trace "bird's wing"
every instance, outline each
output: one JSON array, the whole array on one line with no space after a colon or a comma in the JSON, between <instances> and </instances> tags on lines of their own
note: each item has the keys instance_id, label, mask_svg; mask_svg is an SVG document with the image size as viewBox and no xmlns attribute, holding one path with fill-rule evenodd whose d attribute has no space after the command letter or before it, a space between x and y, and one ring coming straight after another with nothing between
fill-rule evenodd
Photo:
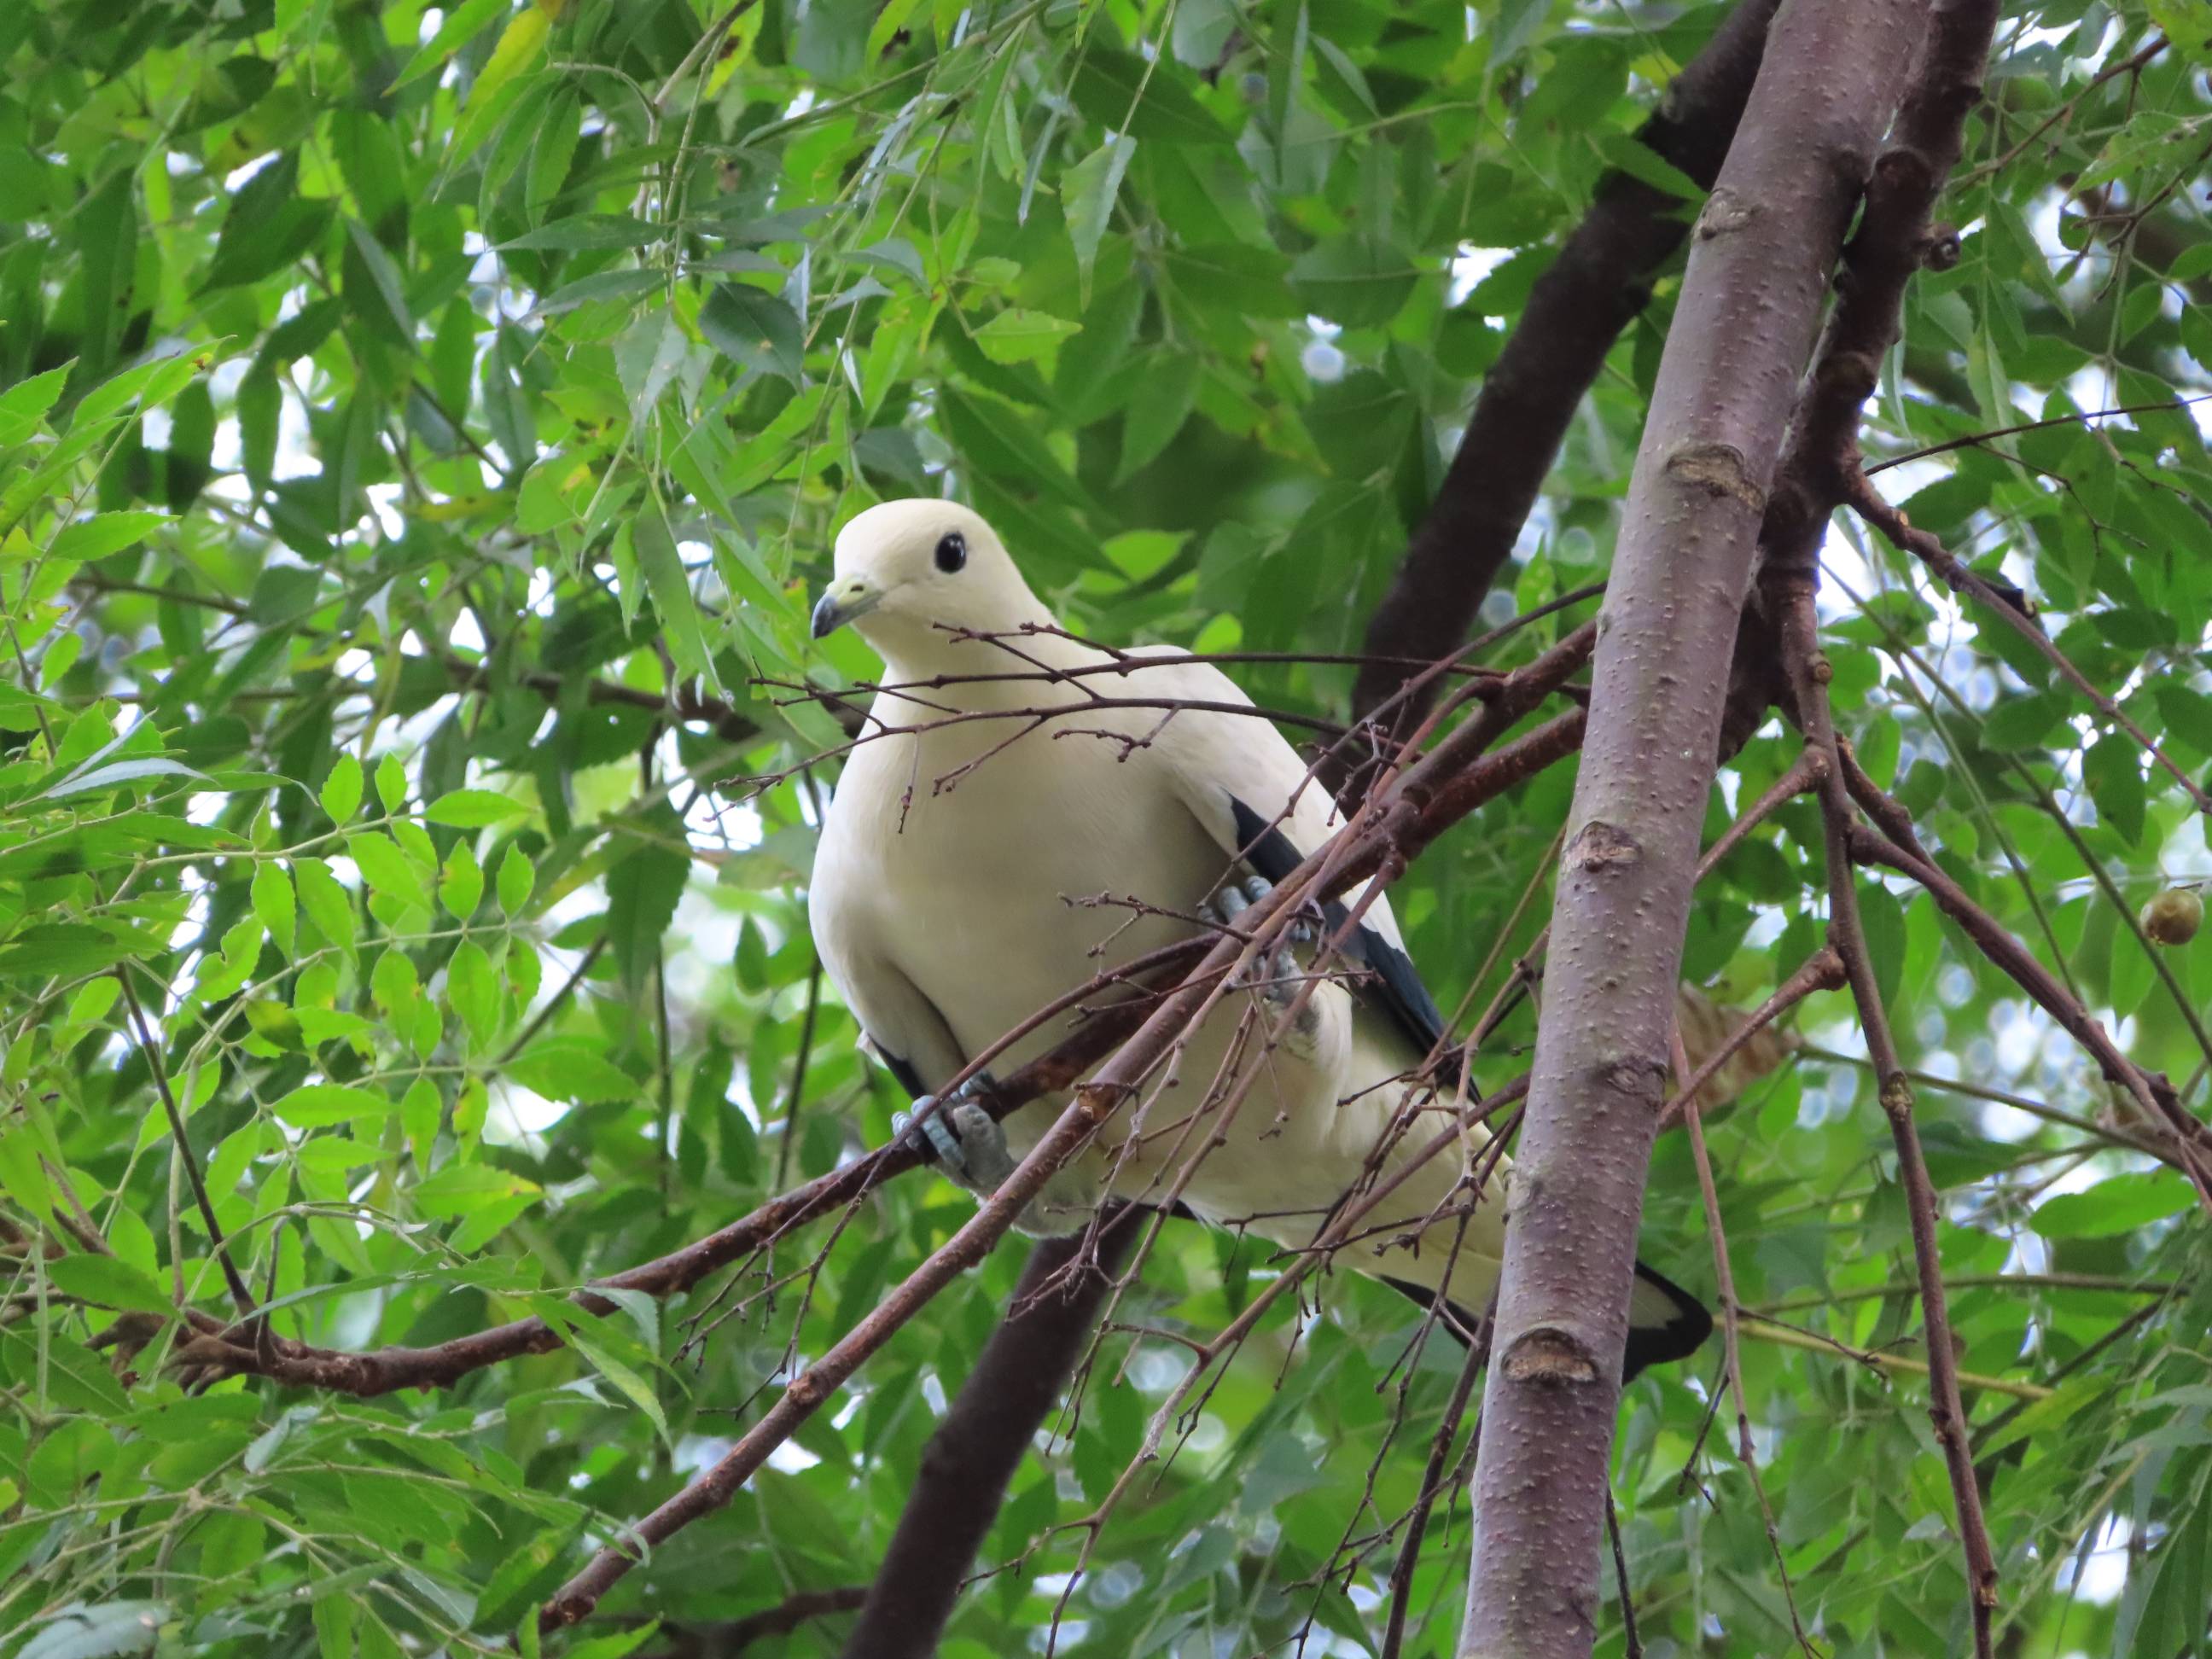
<instances>
[{"instance_id":1,"label":"bird's wing","mask_svg":"<svg viewBox=\"0 0 2212 1659\"><path fill-rule=\"evenodd\" d=\"M1180 710L1152 742L1182 800L1217 843L1270 882L1279 882L1339 829L1341 821L1327 791L1294 748L1267 718L1204 709ZM1445 1036L1442 1015L1408 957L1386 896L1377 894L1343 948L1346 955L1371 975L1358 991L1363 1005L1382 1018L1417 1058L1425 1057ZM1171 660L1148 665L1141 673L1146 696L1251 707L1249 697L1212 664ZM1364 890L1358 886L1325 908L1331 930L1340 930Z\"/></svg>"},{"instance_id":2,"label":"bird's wing","mask_svg":"<svg viewBox=\"0 0 2212 1659\"><path fill-rule=\"evenodd\" d=\"M1291 744L1263 717L1188 709L1179 713L1152 740L1186 805L1218 843L1270 881L1279 881L1340 827L1334 804ZM1392 1070L1376 1053L1395 1054L1398 1069L1432 1054L1446 1036L1441 1012L1414 969L1385 897L1377 895L1346 950L1373 975L1356 991L1370 1018L1361 1022L1370 1040L1355 1047L1354 1071ZM1471 1324L1496 1283L1503 1247L1503 1212L1493 1189L1452 1249L1449 1223L1431 1230L1440 1237L1414 1252L1395 1249L1372 1265L1356 1255L1355 1263L1424 1304L1442 1291L1449 1296L1462 1324ZM1632 1306L1626 1374L1694 1352L1711 1331L1711 1317L1695 1297L1639 1262ZM1168 661L1145 669L1146 695L1251 706L1236 684L1211 665ZM1442 1197L1459 1172L1456 1160L1439 1160L1402 1190L1399 1208L1416 1216ZM1363 890L1355 888L1329 907L1329 921L1339 928ZM1364 1075L1344 1079L1358 1090L1374 1080ZM1388 1113L1376 1097L1369 1096L1369 1108Z\"/></svg>"}]
</instances>

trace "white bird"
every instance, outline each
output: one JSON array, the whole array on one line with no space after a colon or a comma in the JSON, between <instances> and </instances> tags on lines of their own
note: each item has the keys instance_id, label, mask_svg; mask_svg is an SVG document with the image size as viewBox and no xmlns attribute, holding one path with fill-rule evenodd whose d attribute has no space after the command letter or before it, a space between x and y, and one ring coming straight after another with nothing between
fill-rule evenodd
<instances>
[{"instance_id":1,"label":"white bird","mask_svg":"<svg viewBox=\"0 0 2212 1659\"><path fill-rule=\"evenodd\" d=\"M823 823L810 888L811 921L824 966L880 1058L922 1103L988 1047L1102 970L1225 921L1335 830L1334 805L1290 743L1216 666L1158 648L1115 654L1060 634L988 524L949 501L906 499L863 511L836 539L834 577L812 613L817 638L849 622L884 660L885 675ZM1187 1210L1294 1251L1310 1245L1339 1206L1395 1174L1450 1121L1451 1098L1409 1096L1406 1082L1444 1039L1441 1015L1413 969L1387 901L1377 895L1343 949L1346 969L1318 979L1281 1042L1266 1041L1310 978L1284 952L1223 999L1170 1063L1032 1205L1024 1229L1072 1231L1106 1195ZM1503 1255L1504 1164L1474 1127L1455 1155L1431 1158L1386 1197L1334 1258L1428 1302L1441 1291L1464 1322L1487 1305ZM1035 1101L997 1124L972 1102L955 1098L923 1122L957 1180L988 1194L1050 1125L1062 1103ZM1639 1264L1626 1370L1687 1354L1710 1333L1711 1319L1695 1298ZM1018 1039L990 1063L1010 1072L1064 1038L1064 1017ZM1470 1213L1460 1182L1471 1169L1483 1178Z\"/></svg>"}]
</instances>

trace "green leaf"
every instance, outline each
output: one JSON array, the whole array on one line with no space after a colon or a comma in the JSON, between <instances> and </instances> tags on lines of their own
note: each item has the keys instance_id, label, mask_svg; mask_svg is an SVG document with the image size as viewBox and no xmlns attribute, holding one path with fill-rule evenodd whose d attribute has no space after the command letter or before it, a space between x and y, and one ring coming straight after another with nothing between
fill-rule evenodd
<instances>
[{"instance_id":1,"label":"green leaf","mask_svg":"<svg viewBox=\"0 0 2212 1659\"><path fill-rule=\"evenodd\" d=\"M65 363L0 390L0 447L12 447L28 440L58 398L67 380L71 365Z\"/></svg>"},{"instance_id":2,"label":"green leaf","mask_svg":"<svg viewBox=\"0 0 2212 1659\"><path fill-rule=\"evenodd\" d=\"M414 1194L417 1206L426 1215L448 1219L469 1214L495 1202L518 1198L534 1198L541 1190L536 1184L501 1169L483 1164L450 1164L418 1183Z\"/></svg>"},{"instance_id":3,"label":"green leaf","mask_svg":"<svg viewBox=\"0 0 2212 1659\"><path fill-rule=\"evenodd\" d=\"M656 611L667 631L667 642L679 672L687 677L702 678L712 691L720 692L699 611L672 532L657 496L648 494L633 523L636 554Z\"/></svg>"},{"instance_id":4,"label":"green leaf","mask_svg":"<svg viewBox=\"0 0 2212 1659\"><path fill-rule=\"evenodd\" d=\"M2060 1194L2045 1200L2028 1218L2035 1231L2048 1238L2103 1237L2130 1232L2149 1223L2184 1212L2193 1206L2193 1194L2185 1179L2175 1172L2162 1170L2113 1176L2081 1192Z\"/></svg>"},{"instance_id":5,"label":"green leaf","mask_svg":"<svg viewBox=\"0 0 2212 1659\"><path fill-rule=\"evenodd\" d=\"M528 814L527 804L491 791L465 788L447 793L424 810L423 817L432 823L459 829L479 829Z\"/></svg>"},{"instance_id":6,"label":"green leaf","mask_svg":"<svg viewBox=\"0 0 2212 1659\"><path fill-rule=\"evenodd\" d=\"M1232 136L1183 83L1182 70L1165 59L1151 60L1093 42L1084 52L1069 88L1076 105L1086 118L1115 132L1125 132L1139 141L1176 145L1230 144Z\"/></svg>"},{"instance_id":7,"label":"green leaf","mask_svg":"<svg viewBox=\"0 0 2212 1659\"><path fill-rule=\"evenodd\" d=\"M395 753L388 752L380 760L374 776L377 795L386 813L398 816L404 808L409 793L409 782L404 765Z\"/></svg>"},{"instance_id":8,"label":"green leaf","mask_svg":"<svg viewBox=\"0 0 2212 1659\"><path fill-rule=\"evenodd\" d=\"M715 349L737 363L799 385L803 378L804 327L798 315L780 298L750 284L726 283L717 285L699 313L698 324L702 335Z\"/></svg>"},{"instance_id":9,"label":"green leaf","mask_svg":"<svg viewBox=\"0 0 2212 1659\"><path fill-rule=\"evenodd\" d=\"M584 214L553 222L501 243L501 251L548 251L576 252L611 250L647 246L665 239L670 233L666 226L622 214Z\"/></svg>"},{"instance_id":10,"label":"green leaf","mask_svg":"<svg viewBox=\"0 0 2212 1659\"><path fill-rule=\"evenodd\" d=\"M430 908L429 896L422 873L391 836L375 831L348 836L345 847L372 889L410 906L427 910Z\"/></svg>"},{"instance_id":11,"label":"green leaf","mask_svg":"<svg viewBox=\"0 0 2212 1659\"><path fill-rule=\"evenodd\" d=\"M64 1609L40 1627L25 1645L17 1650L16 1659L113 1659L117 1656L151 1654L161 1628L171 1617L167 1603L115 1599L91 1607L74 1606Z\"/></svg>"},{"instance_id":12,"label":"green leaf","mask_svg":"<svg viewBox=\"0 0 2212 1659\"><path fill-rule=\"evenodd\" d=\"M328 1127L363 1118L379 1118L390 1115L394 1103L379 1092L354 1085L324 1083L305 1085L280 1098L272 1109L274 1115L294 1127L302 1129Z\"/></svg>"},{"instance_id":13,"label":"green leaf","mask_svg":"<svg viewBox=\"0 0 2212 1659\"><path fill-rule=\"evenodd\" d=\"M319 794L319 804L335 823L343 825L351 819L362 802L363 789L363 775L359 761L349 752L342 752L333 765Z\"/></svg>"},{"instance_id":14,"label":"green leaf","mask_svg":"<svg viewBox=\"0 0 2212 1659\"><path fill-rule=\"evenodd\" d=\"M1631 134L1613 134L1594 139L1596 149L1610 167L1689 204L1703 202L1708 192L1692 179L1658 155L1644 140Z\"/></svg>"},{"instance_id":15,"label":"green leaf","mask_svg":"<svg viewBox=\"0 0 2212 1659\"><path fill-rule=\"evenodd\" d=\"M347 951L352 950L358 934L353 894L339 882L326 863L319 859L302 857L293 860L293 873L300 904L325 942Z\"/></svg>"},{"instance_id":16,"label":"green leaf","mask_svg":"<svg viewBox=\"0 0 2212 1659\"><path fill-rule=\"evenodd\" d=\"M601 1331L587 1317L574 1321L564 1332L570 1344L589 1361L593 1367L644 1413L665 1443L669 1437L668 1425L662 1407L649 1382L640 1372L617 1358Z\"/></svg>"},{"instance_id":17,"label":"green leaf","mask_svg":"<svg viewBox=\"0 0 2212 1659\"><path fill-rule=\"evenodd\" d=\"M251 884L251 901L255 914L271 938L288 956L293 953L296 911L294 885L283 868L273 860L264 860L255 865Z\"/></svg>"},{"instance_id":18,"label":"green leaf","mask_svg":"<svg viewBox=\"0 0 2212 1659\"><path fill-rule=\"evenodd\" d=\"M641 840L612 866L606 878L609 906L607 925L616 961L628 986L641 986L657 958L661 939L672 919L689 875L690 860L673 845ZM678 846L682 843L682 828L665 809L653 818L651 826Z\"/></svg>"},{"instance_id":19,"label":"green leaf","mask_svg":"<svg viewBox=\"0 0 2212 1659\"><path fill-rule=\"evenodd\" d=\"M1081 330L1079 324L1042 312L1011 309L1000 312L974 333L976 344L995 362L1012 363L1030 361L1048 354L1063 340Z\"/></svg>"},{"instance_id":20,"label":"green leaf","mask_svg":"<svg viewBox=\"0 0 2212 1659\"><path fill-rule=\"evenodd\" d=\"M467 838L457 839L447 857L439 884L439 899L446 909L457 919L465 921L473 916L482 900L484 885L483 872Z\"/></svg>"},{"instance_id":21,"label":"green leaf","mask_svg":"<svg viewBox=\"0 0 2212 1659\"><path fill-rule=\"evenodd\" d=\"M342 295L349 310L374 334L392 344L411 350L414 345L414 326L407 300L404 276L373 233L357 220L345 221L346 241L341 260Z\"/></svg>"},{"instance_id":22,"label":"green leaf","mask_svg":"<svg viewBox=\"0 0 2212 1659\"><path fill-rule=\"evenodd\" d=\"M496 896L501 910L510 918L519 917L528 902L534 886L535 874L531 860L516 846L510 843L502 857L496 878Z\"/></svg>"},{"instance_id":23,"label":"green leaf","mask_svg":"<svg viewBox=\"0 0 2212 1659\"><path fill-rule=\"evenodd\" d=\"M1894 894L1876 882L1863 882L1858 887L1861 917L1868 952L1884 1006L1894 1008L1905 964L1908 938L1903 907Z\"/></svg>"},{"instance_id":24,"label":"green leaf","mask_svg":"<svg viewBox=\"0 0 2212 1659\"><path fill-rule=\"evenodd\" d=\"M100 1306L126 1311L141 1311L166 1316L175 1310L168 1295L146 1273L110 1255L72 1255L56 1258L47 1264L46 1274L63 1292Z\"/></svg>"},{"instance_id":25,"label":"green leaf","mask_svg":"<svg viewBox=\"0 0 2212 1659\"><path fill-rule=\"evenodd\" d=\"M2058 693L2039 693L2016 697L1998 705L1984 720L1981 733L1983 742L1991 749L2015 751L2043 746L2069 711L2067 700Z\"/></svg>"},{"instance_id":26,"label":"green leaf","mask_svg":"<svg viewBox=\"0 0 2212 1659\"><path fill-rule=\"evenodd\" d=\"M1131 389L1123 419L1121 456L1114 481L1122 483L1164 452L1186 423L1195 404L1200 369L1199 358L1188 353L1155 353L1147 362L1146 371Z\"/></svg>"},{"instance_id":27,"label":"green leaf","mask_svg":"<svg viewBox=\"0 0 2212 1659\"><path fill-rule=\"evenodd\" d=\"M389 89L394 94L420 77L442 66L463 44L472 39L484 26L507 11L510 0L465 0L445 15L436 33L415 52Z\"/></svg>"},{"instance_id":28,"label":"green leaf","mask_svg":"<svg viewBox=\"0 0 2212 1659\"><path fill-rule=\"evenodd\" d=\"M83 562L103 559L141 540L154 527L170 521L168 514L146 509L98 514L68 525L55 538L50 552L52 558Z\"/></svg>"},{"instance_id":29,"label":"green leaf","mask_svg":"<svg viewBox=\"0 0 2212 1659\"><path fill-rule=\"evenodd\" d=\"M498 975L484 950L473 940L464 940L455 950L447 967L447 991L450 1002L479 1045L489 1045L500 1029L501 996Z\"/></svg>"},{"instance_id":30,"label":"green leaf","mask_svg":"<svg viewBox=\"0 0 2212 1659\"><path fill-rule=\"evenodd\" d=\"M620 1102L639 1098L643 1086L606 1058L597 1046L580 1038L549 1038L541 1040L508 1062L506 1070L514 1079L544 1098L582 1105Z\"/></svg>"},{"instance_id":31,"label":"green leaf","mask_svg":"<svg viewBox=\"0 0 2212 1659\"><path fill-rule=\"evenodd\" d=\"M1080 301L1087 308L1092 273L1098 250L1138 141L1125 134L1109 137L1105 143L1069 168L1062 179L1063 213L1078 263Z\"/></svg>"},{"instance_id":32,"label":"green leaf","mask_svg":"<svg viewBox=\"0 0 2212 1659\"><path fill-rule=\"evenodd\" d=\"M234 196L216 248L201 284L205 289L215 289L256 283L293 263L323 238L336 214L327 200L301 198L298 194L298 152L287 149L254 174Z\"/></svg>"},{"instance_id":33,"label":"green leaf","mask_svg":"<svg viewBox=\"0 0 2212 1659\"><path fill-rule=\"evenodd\" d=\"M1418 272L1401 251L1382 242L1363 237L1340 237L1320 244L1293 262L1289 277L1294 290L1309 309L1350 328L1386 324L1400 312L1413 291Z\"/></svg>"}]
</instances>

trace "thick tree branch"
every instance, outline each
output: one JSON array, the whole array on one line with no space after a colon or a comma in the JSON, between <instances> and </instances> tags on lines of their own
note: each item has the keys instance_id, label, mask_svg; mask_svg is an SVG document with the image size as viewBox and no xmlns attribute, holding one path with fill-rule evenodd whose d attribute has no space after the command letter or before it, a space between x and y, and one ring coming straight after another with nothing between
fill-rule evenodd
<instances>
[{"instance_id":1,"label":"thick tree branch","mask_svg":"<svg viewBox=\"0 0 2212 1659\"><path fill-rule=\"evenodd\" d=\"M1618 173L1602 181L1592 206L1533 288L1520 321L1486 376L1446 477L1366 632L1370 656L1428 662L1445 657L1463 641L1492 584L1509 557L1571 420L1620 333L1647 304L1651 281L1682 242L1688 228L1684 203L1661 189ZM1703 51L1683 69L1638 137L1660 157L1700 184L1710 185L1728 151L1759 65L1778 0L1741 0ZM1367 717L1400 688L1407 671L1389 661L1363 665L1352 694L1355 718ZM1419 724L1430 696L1407 697L1391 721L1400 738Z\"/></svg>"},{"instance_id":2,"label":"thick tree branch","mask_svg":"<svg viewBox=\"0 0 2212 1659\"><path fill-rule=\"evenodd\" d=\"M1582 1659L1595 1639L1600 1540L1644 1177L1668 1065L1669 1033L1704 808L1712 777L1730 653L1782 432L1847 225L1921 27L1910 0L1796 0L1778 20L1735 143L1699 222L1630 489L1594 661L1590 725L1558 884L1547 987L1501 1282L1496 1353L1486 1390L1463 1659Z\"/></svg>"},{"instance_id":3,"label":"thick tree branch","mask_svg":"<svg viewBox=\"0 0 2212 1659\"><path fill-rule=\"evenodd\" d=\"M1006 1316L992 1335L925 1449L905 1508L843 1650L849 1659L927 1659L936 1646L1012 1476L1084 1352L1115 1273L1139 1235L1140 1210L1119 1206L1107 1213L1097 1229L1042 1240L1034 1246Z\"/></svg>"}]
</instances>

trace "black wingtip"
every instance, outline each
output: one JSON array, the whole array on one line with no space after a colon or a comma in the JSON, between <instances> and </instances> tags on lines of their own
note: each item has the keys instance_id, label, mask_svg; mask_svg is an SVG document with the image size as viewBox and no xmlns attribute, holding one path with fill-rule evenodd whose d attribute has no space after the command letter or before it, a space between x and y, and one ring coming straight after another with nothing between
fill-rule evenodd
<instances>
[{"instance_id":1,"label":"black wingtip","mask_svg":"<svg viewBox=\"0 0 2212 1659\"><path fill-rule=\"evenodd\" d=\"M1676 1362L1694 1353L1710 1336L1714 1327L1711 1314L1700 1301L1662 1275L1638 1262L1636 1268L1638 1278L1663 1294L1673 1304L1673 1315L1663 1325L1632 1327L1628 1334L1622 1380L1625 1386L1650 1364ZM1476 1329L1480 1319L1458 1303L1446 1303L1451 1315L1444 1327L1463 1342L1462 1333ZM1385 1278L1382 1282L1426 1309L1436 1299L1433 1291L1401 1279Z\"/></svg>"},{"instance_id":2,"label":"black wingtip","mask_svg":"<svg viewBox=\"0 0 2212 1659\"><path fill-rule=\"evenodd\" d=\"M1634 1269L1638 1279L1663 1294L1674 1306L1672 1318L1658 1326L1632 1326L1628 1337L1623 1374L1624 1383L1633 1380L1647 1365L1680 1361L1694 1353L1711 1336L1714 1323L1711 1313L1697 1297L1639 1261Z\"/></svg>"}]
</instances>

